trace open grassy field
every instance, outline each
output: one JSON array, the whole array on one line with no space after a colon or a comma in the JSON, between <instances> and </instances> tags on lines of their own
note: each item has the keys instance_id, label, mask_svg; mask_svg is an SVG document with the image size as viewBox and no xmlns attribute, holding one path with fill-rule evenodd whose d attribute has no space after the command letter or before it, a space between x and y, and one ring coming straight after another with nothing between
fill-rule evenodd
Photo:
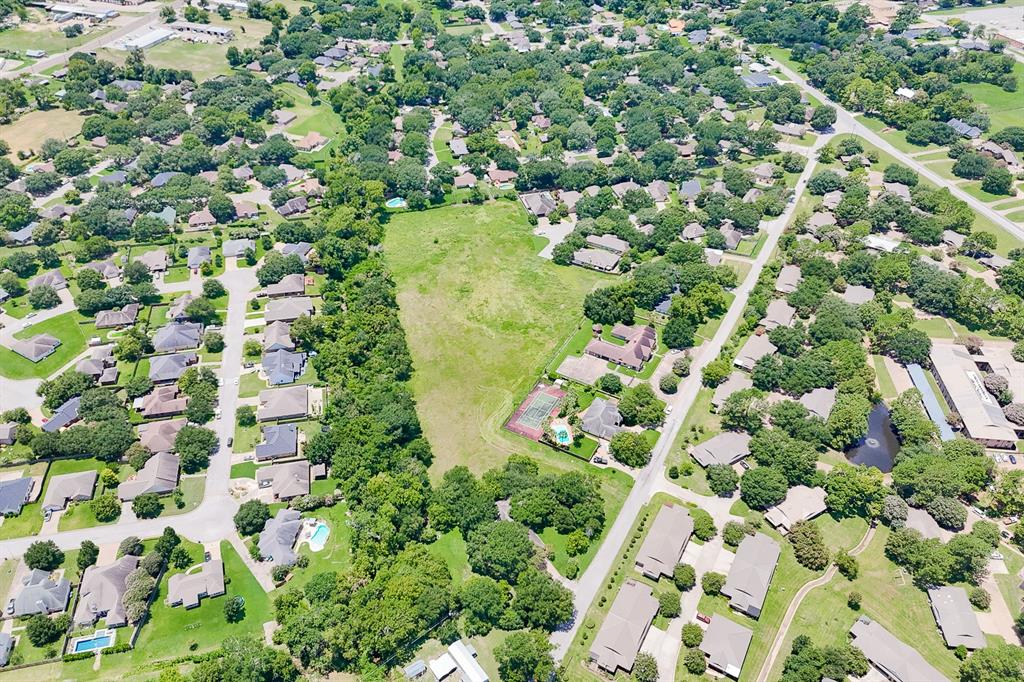
<instances>
[{"instance_id":1,"label":"open grassy field","mask_svg":"<svg viewBox=\"0 0 1024 682\"><path fill-rule=\"evenodd\" d=\"M951 679L958 679L959 662L945 644L935 624L926 593L912 584L910 576L903 573L884 554L884 546L889 530L880 525L875 536L863 553L858 556L860 575L853 583L838 575L829 583L812 591L801 605L787 634L783 651L788 651L792 640L799 634L809 635L817 645L830 645L847 641L849 629L859 615L864 614L875 620L904 642L915 648L936 668ZM863 596L862 608L856 612L847 606L847 595L854 590ZM779 679L784 659L781 655L768 679Z\"/></svg>"},{"instance_id":2,"label":"open grassy field","mask_svg":"<svg viewBox=\"0 0 1024 682\"><path fill-rule=\"evenodd\" d=\"M1019 90L1015 92L1008 92L994 85L983 83L972 84L965 83L960 85L981 107L982 111L990 116L991 126L988 132L990 134L1012 125L1019 125L1024 115L1024 97ZM1017 79L1019 85L1024 84L1024 64L1016 61L1013 72Z\"/></svg>"},{"instance_id":3,"label":"open grassy field","mask_svg":"<svg viewBox=\"0 0 1024 682\"><path fill-rule=\"evenodd\" d=\"M114 29L114 25L106 24L90 27L88 31L72 38L67 38L61 29L50 28L53 24L30 23L0 32L0 41L5 49L21 52L32 49L40 49L52 54L66 51L98 38Z\"/></svg>"},{"instance_id":4,"label":"open grassy field","mask_svg":"<svg viewBox=\"0 0 1024 682\"><path fill-rule=\"evenodd\" d=\"M66 139L77 136L81 130L83 118L79 112L56 108L48 111L32 111L20 117L12 123L0 126L0 139L7 141L11 148L8 158L18 163L17 156L18 152L36 151L44 140L49 138Z\"/></svg>"},{"instance_id":5,"label":"open grassy field","mask_svg":"<svg viewBox=\"0 0 1024 682\"><path fill-rule=\"evenodd\" d=\"M457 206L397 215L386 230L385 250L399 288L400 313L416 367L412 383L418 404L418 412L436 457L431 472L435 476L460 463L479 473L500 463L508 453L549 450L501 429L504 421L536 380L554 350L574 328L581 315L583 297L589 290L612 279L580 268L558 266L537 256L543 241L533 235L520 205L505 201L479 206Z\"/></svg>"}]
</instances>

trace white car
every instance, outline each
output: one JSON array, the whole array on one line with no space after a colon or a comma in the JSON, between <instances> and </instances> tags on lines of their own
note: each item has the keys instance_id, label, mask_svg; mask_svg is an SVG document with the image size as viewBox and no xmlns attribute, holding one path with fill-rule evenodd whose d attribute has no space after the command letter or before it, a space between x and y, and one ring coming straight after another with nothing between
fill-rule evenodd
<instances>
[{"instance_id":1,"label":"white car","mask_svg":"<svg viewBox=\"0 0 1024 682\"><path fill-rule=\"evenodd\" d=\"M994 551L990 556L991 559L996 560L1003 560L1004 556L999 552L998 551Z\"/></svg>"}]
</instances>

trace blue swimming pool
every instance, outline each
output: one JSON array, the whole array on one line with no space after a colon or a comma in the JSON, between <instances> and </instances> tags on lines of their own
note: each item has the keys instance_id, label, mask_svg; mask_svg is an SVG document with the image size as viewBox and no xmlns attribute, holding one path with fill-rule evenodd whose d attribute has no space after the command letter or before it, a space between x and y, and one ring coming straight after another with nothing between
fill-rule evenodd
<instances>
[{"instance_id":1,"label":"blue swimming pool","mask_svg":"<svg viewBox=\"0 0 1024 682\"><path fill-rule=\"evenodd\" d=\"M309 542L310 549L315 552L322 550L330 533L329 527L323 523L319 523L310 537Z\"/></svg>"},{"instance_id":2,"label":"blue swimming pool","mask_svg":"<svg viewBox=\"0 0 1024 682\"><path fill-rule=\"evenodd\" d=\"M404 198L398 197L390 199L385 204L387 208L395 209L399 208L403 208L406 206L406 202Z\"/></svg>"},{"instance_id":3,"label":"blue swimming pool","mask_svg":"<svg viewBox=\"0 0 1024 682\"><path fill-rule=\"evenodd\" d=\"M568 445L572 443L572 439L567 428L563 426L556 426L554 429L556 439L560 445Z\"/></svg>"},{"instance_id":4,"label":"blue swimming pool","mask_svg":"<svg viewBox=\"0 0 1024 682\"><path fill-rule=\"evenodd\" d=\"M77 640L74 644L73 649L74 653L85 652L105 648L111 645L115 635L100 631L91 636Z\"/></svg>"}]
</instances>

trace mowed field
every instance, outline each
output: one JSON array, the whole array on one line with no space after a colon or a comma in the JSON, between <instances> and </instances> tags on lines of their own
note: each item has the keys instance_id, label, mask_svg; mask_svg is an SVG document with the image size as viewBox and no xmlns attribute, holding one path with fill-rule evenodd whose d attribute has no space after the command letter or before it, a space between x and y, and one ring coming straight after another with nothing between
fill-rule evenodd
<instances>
[{"instance_id":1,"label":"mowed field","mask_svg":"<svg viewBox=\"0 0 1024 682\"><path fill-rule=\"evenodd\" d=\"M13 123L0 126L0 139L9 143L11 150L7 157L16 163L18 152L37 151L44 140L49 138L66 139L77 136L81 130L83 118L79 112L56 108L45 111L31 111L21 116Z\"/></svg>"},{"instance_id":2,"label":"mowed field","mask_svg":"<svg viewBox=\"0 0 1024 682\"><path fill-rule=\"evenodd\" d=\"M517 452L545 455L554 452L500 429L504 421L537 378L550 356L581 319L584 294L612 278L575 267L558 266L537 256L544 240L534 236L521 205L505 201L479 206L455 206L396 215L387 228L385 251L399 288L401 318L415 362L413 384L421 420L434 452L433 476L437 477L452 466L463 464L478 474L500 463L508 453Z\"/></svg>"}]
</instances>

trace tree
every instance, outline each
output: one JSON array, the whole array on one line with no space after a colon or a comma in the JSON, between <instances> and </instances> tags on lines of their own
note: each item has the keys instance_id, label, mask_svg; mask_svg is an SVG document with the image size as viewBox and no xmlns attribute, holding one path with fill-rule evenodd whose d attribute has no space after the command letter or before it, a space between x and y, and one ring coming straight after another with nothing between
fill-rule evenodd
<instances>
[{"instance_id":1,"label":"tree","mask_svg":"<svg viewBox=\"0 0 1024 682\"><path fill-rule=\"evenodd\" d=\"M121 503L113 492L99 495L89 502L93 514L99 521L104 522L112 521L120 515L121 511Z\"/></svg>"},{"instance_id":2,"label":"tree","mask_svg":"<svg viewBox=\"0 0 1024 682\"><path fill-rule=\"evenodd\" d=\"M175 448L180 457L182 470L188 473L194 473L208 466L210 454L216 445L217 441L216 435L212 430L187 424L180 429L175 439Z\"/></svg>"},{"instance_id":3,"label":"tree","mask_svg":"<svg viewBox=\"0 0 1024 682\"><path fill-rule=\"evenodd\" d=\"M270 517L270 513L268 505L258 500L249 500L240 506L234 517L234 522L237 530L242 536L252 535L263 530L264 525Z\"/></svg>"},{"instance_id":4,"label":"tree","mask_svg":"<svg viewBox=\"0 0 1024 682\"><path fill-rule=\"evenodd\" d=\"M791 528L788 538L793 547L796 559L803 566L812 570L820 570L826 567L830 560L828 551L824 544L819 527L814 523L806 521L799 521Z\"/></svg>"},{"instance_id":5,"label":"tree","mask_svg":"<svg viewBox=\"0 0 1024 682\"><path fill-rule=\"evenodd\" d=\"M645 652L641 652L636 655L632 670L632 677L637 682L657 682L659 678L657 661L653 655ZM555 679L553 675L551 679Z\"/></svg>"},{"instance_id":6,"label":"tree","mask_svg":"<svg viewBox=\"0 0 1024 682\"><path fill-rule=\"evenodd\" d=\"M203 342L208 352L213 353L219 353L223 351L225 346L225 341L223 335L218 332L208 331L203 335Z\"/></svg>"},{"instance_id":7,"label":"tree","mask_svg":"<svg viewBox=\"0 0 1024 682\"><path fill-rule=\"evenodd\" d=\"M688 648L695 648L699 646L703 640L704 630L697 623L688 623L683 625L681 635L682 643Z\"/></svg>"},{"instance_id":8,"label":"tree","mask_svg":"<svg viewBox=\"0 0 1024 682\"><path fill-rule=\"evenodd\" d=\"M135 536L128 536L122 540L117 551L117 558L129 555L136 556L140 556L144 550L143 544L139 538Z\"/></svg>"},{"instance_id":9,"label":"tree","mask_svg":"<svg viewBox=\"0 0 1024 682\"><path fill-rule=\"evenodd\" d=\"M599 377L595 384L597 388L607 393L618 395L623 389L623 384L618 374L609 372Z\"/></svg>"},{"instance_id":10,"label":"tree","mask_svg":"<svg viewBox=\"0 0 1024 682\"><path fill-rule=\"evenodd\" d=\"M573 593L556 581L546 572L529 567L517 576L515 593L512 608L526 626L541 628L552 632L561 625L571 620L573 613Z\"/></svg>"},{"instance_id":11,"label":"tree","mask_svg":"<svg viewBox=\"0 0 1024 682\"><path fill-rule=\"evenodd\" d=\"M556 667L551 654L553 646L542 631L534 630L513 632L494 649L502 682L534 682L551 679Z\"/></svg>"},{"instance_id":12,"label":"tree","mask_svg":"<svg viewBox=\"0 0 1024 682\"><path fill-rule=\"evenodd\" d=\"M673 582L679 591L688 591L694 587L696 580L696 575L694 567L688 564L684 564L680 563L675 566L673 570Z\"/></svg>"},{"instance_id":13,"label":"tree","mask_svg":"<svg viewBox=\"0 0 1024 682\"><path fill-rule=\"evenodd\" d=\"M481 482L464 466L457 466L445 472L441 483L434 491L433 498L428 507L428 514L432 526L442 532L458 527L462 531L463 537L468 537L469 533L482 523L494 520L497 514L493 497Z\"/></svg>"},{"instance_id":14,"label":"tree","mask_svg":"<svg viewBox=\"0 0 1024 682\"><path fill-rule=\"evenodd\" d=\"M191 565L192 561L191 556L186 548L182 546L177 546L171 553L168 562L171 566L180 569L184 569Z\"/></svg>"},{"instance_id":15,"label":"tree","mask_svg":"<svg viewBox=\"0 0 1024 682\"><path fill-rule=\"evenodd\" d=\"M699 649L691 648L684 655L684 665L689 673L696 676L703 676L707 666L706 660L704 654Z\"/></svg>"},{"instance_id":16,"label":"tree","mask_svg":"<svg viewBox=\"0 0 1024 682\"><path fill-rule=\"evenodd\" d=\"M836 555L834 561L840 573L849 580L854 580L858 577L859 571L859 564L854 556L850 555L846 550L840 550Z\"/></svg>"},{"instance_id":17,"label":"tree","mask_svg":"<svg viewBox=\"0 0 1024 682\"><path fill-rule=\"evenodd\" d=\"M788 488L788 483L784 475L773 467L756 467L745 472L740 481L741 498L752 509L762 510L777 504L785 499Z\"/></svg>"},{"instance_id":18,"label":"tree","mask_svg":"<svg viewBox=\"0 0 1024 682\"><path fill-rule=\"evenodd\" d=\"M256 412L254 407L250 405L239 406L236 412L236 417L237 421L240 426L252 426L256 424Z\"/></svg>"},{"instance_id":19,"label":"tree","mask_svg":"<svg viewBox=\"0 0 1024 682\"><path fill-rule=\"evenodd\" d=\"M508 598L508 592L498 582L491 578L484 576L473 576L464 583L459 598L463 611L466 634L470 636L479 636L486 635L496 625L506 609Z\"/></svg>"},{"instance_id":20,"label":"tree","mask_svg":"<svg viewBox=\"0 0 1024 682\"><path fill-rule=\"evenodd\" d=\"M1024 682L1024 648L1015 645L1001 643L977 650L960 666L960 682Z\"/></svg>"},{"instance_id":21,"label":"tree","mask_svg":"<svg viewBox=\"0 0 1024 682\"><path fill-rule=\"evenodd\" d=\"M706 475L709 486L716 495L723 496L730 496L738 487L740 478L732 466L723 464L715 464L706 467Z\"/></svg>"},{"instance_id":22,"label":"tree","mask_svg":"<svg viewBox=\"0 0 1024 682\"><path fill-rule=\"evenodd\" d=\"M982 190L991 194L1002 195L1010 195L1012 192L1014 177L1007 169L1000 167L994 167L984 174L981 184Z\"/></svg>"},{"instance_id":23,"label":"tree","mask_svg":"<svg viewBox=\"0 0 1024 682\"><path fill-rule=\"evenodd\" d=\"M694 535L699 539L706 542L712 539L717 533L717 529L710 514L704 510L699 508L694 508L689 511L694 523Z\"/></svg>"},{"instance_id":24,"label":"tree","mask_svg":"<svg viewBox=\"0 0 1024 682\"><path fill-rule=\"evenodd\" d=\"M29 640L34 647L42 647L57 641L63 634L67 626L66 621L59 619L52 619L42 614L35 614L29 618L26 627L26 633ZM64 627L60 627L63 622Z\"/></svg>"},{"instance_id":25,"label":"tree","mask_svg":"<svg viewBox=\"0 0 1024 682\"><path fill-rule=\"evenodd\" d=\"M940 526L949 530L961 530L966 522L967 516L967 511L965 506L956 500L948 497L936 496L927 506L927 511L935 520Z\"/></svg>"},{"instance_id":26,"label":"tree","mask_svg":"<svg viewBox=\"0 0 1024 682\"><path fill-rule=\"evenodd\" d=\"M625 424L651 426L659 424L663 421L665 404L657 398L652 389L647 383L641 383L634 387L624 390L619 403L619 410Z\"/></svg>"},{"instance_id":27,"label":"tree","mask_svg":"<svg viewBox=\"0 0 1024 682\"><path fill-rule=\"evenodd\" d=\"M225 618L228 623L237 623L244 619L246 614L244 599L240 596L234 596L227 600L224 605L224 612Z\"/></svg>"},{"instance_id":28,"label":"tree","mask_svg":"<svg viewBox=\"0 0 1024 682\"><path fill-rule=\"evenodd\" d=\"M835 108L827 105L822 105L814 108L810 123L813 128L817 130L823 130L831 126L836 122L837 114Z\"/></svg>"},{"instance_id":29,"label":"tree","mask_svg":"<svg viewBox=\"0 0 1024 682\"><path fill-rule=\"evenodd\" d=\"M172 527L169 526L164 528L162 535L157 541L154 547L154 551L160 555L166 560L170 559L171 555L175 548L179 546L181 542L180 538Z\"/></svg>"},{"instance_id":30,"label":"tree","mask_svg":"<svg viewBox=\"0 0 1024 682\"><path fill-rule=\"evenodd\" d=\"M678 390L679 380L678 376L672 373L670 373L662 376L659 382L659 387L662 392L668 394L674 394Z\"/></svg>"},{"instance_id":31,"label":"tree","mask_svg":"<svg viewBox=\"0 0 1024 682\"><path fill-rule=\"evenodd\" d=\"M630 467L639 468L645 466L650 460L652 447L642 434L629 431L621 431L613 436L609 445L609 452L615 460Z\"/></svg>"},{"instance_id":32,"label":"tree","mask_svg":"<svg viewBox=\"0 0 1024 682\"><path fill-rule=\"evenodd\" d=\"M708 571L701 578L702 591L709 596L715 596L719 594L726 581L726 576L720 573Z\"/></svg>"},{"instance_id":33,"label":"tree","mask_svg":"<svg viewBox=\"0 0 1024 682\"><path fill-rule=\"evenodd\" d=\"M60 304L60 299L58 294L51 286L41 285L32 288L29 294L29 303L35 309L48 309L53 308Z\"/></svg>"},{"instance_id":34,"label":"tree","mask_svg":"<svg viewBox=\"0 0 1024 682\"><path fill-rule=\"evenodd\" d=\"M24 560L28 568L35 570L54 571L63 563L65 555L51 539L46 541L36 541L31 543L24 553Z\"/></svg>"},{"instance_id":35,"label":"tree","mask_svg":"<svg viewBox=\"0 0 1024 682\"><path fill-rule=\"evenodd\" d=\"M991 595L982 587L976 586L969 589L969 601L974 607L980 610L985 611L989 609L991 605Z\"/></svg>"},{"instance_id":36,"label":"tree","mask_svg":"<svg viewBox=\"0 0 1024 682\"><path fill-rule=\"evenodd\" d=\"M207 299L212 300L225 296L227 292L224 286L219 280L210 278L203 281L202 296Z\"/></svg>"},{"instance_id":37,"label":"tree","mask_svg":"<svg viewBox=\"0 0 1024 682\"><path fill-rule=\"evenodd\" d=\"M511 580L523 572L533 557L534 548L525 527L518 523L510 521L493 521L481 525L467 537L467 550L470 566L475 572L501 580Z\"/></svg>"},{"instance_id":38,"label":"tree","mask_svg":"<svg viewBox=\"0 0 1024 682\"><path fill-rule=\"evenodd\" d=\"M881 473L876 467L856 466L841 464L831 470L826 478L825 487L827 492L826 505L833 514L839 516L874 516L879 513L885 490Z\"/></svg>"},{"instance_id":39,"label":"tree","mask_svg":"<svg viewBox=\"0 0 1024 682\"><path fill-rule=\"evenodd\" d=\"M137 517L145 519L158 517L163 509L163 505L159 497L156 493L143 493L135 498L132 503L132 508Z\"/></svg>"},{"instance_id":40,"label":"tree","mask_svg":"<svg viewBox=\"0 0 1024 682\"><path fill-rule=\"evenodd\" d=\"M681 609L680 599L679 595L672 591L661 592L658 596L659 606L659 613L662 617L669 618L677 617L680 613Z\"/></svg>"},{"instance_id":41,"label":"tree","mask_svg":"<svg viewBox=\"0 0 1024 682\"><path fill-rule=\"evenodd\" d=\"M99 550L98 546L93 542L89 540L85 540L81 543L79 554L76 561L79 573L84 573L85 569L96 564L98 558Z\"/></svg>"}]
</instances>

